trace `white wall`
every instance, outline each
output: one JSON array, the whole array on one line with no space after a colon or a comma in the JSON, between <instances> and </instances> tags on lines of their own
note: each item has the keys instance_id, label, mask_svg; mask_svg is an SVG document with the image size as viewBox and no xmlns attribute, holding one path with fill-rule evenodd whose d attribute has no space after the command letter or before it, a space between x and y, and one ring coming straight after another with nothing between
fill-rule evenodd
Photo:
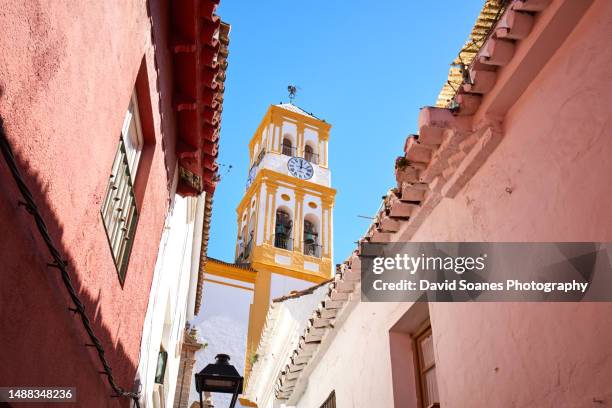
<instances>
[{"instance_id":1,"label":"white wall","mask_svg":"<svg viewBox=\"0 0 612 408\"><path fill-rule=\"evenodd\" d=\"M328 287L324 285L315 290L312 294L304 295L296 298L274 303L268 313L266 324L267 331L258 348L258 360L253 367L253 374L246 390L250 398L256 400L259 408L274 408L274 388L275 380L282 369L288 362L289 356L298 343L300 336L303 332L310 316L327 293Z\"/></svg>"},{"instance_id":2,"label":"white wall","mask_svg":"<svg viewBox=\"0 0 612 408\"><path fill-rule=\"evenodd\" d=\"M390 354L389 330L409 308L410 304L394 303L364 303L357 303L345 322L334 330L335 336L325 350L317 353L315 357L319 362L315 367L302 394L298 398L294 406L298 408L306 408L319 407L335 389L337 408L364 408L368 407L385 408L394 406Z\"/></svg>"},{"instance_id":3,"label":"white wall","mask_svg":"<svg viewBox=\"0 0 612 408\"><path fill-rule=\"evenodd\" d=\"M260 169L265 168L273 170L282 174L289 175L287 164L290 158L289 156L276 153L267 153L258 167L255 173L256 175ZM329 187L331 182L331 174L329 169L317 165L313 165L314 171L313 177L308 181L325 186Z\"/></svg>"},{"instance_id":4,"label":"white wall","mask_svg":"<svg viewBox=\"0 0 612 408\"><path fill-rule=\"evenodd\" d=\"M265 238L264 237L265 220L266 202L268 199L267 189L266 185L262 183L260 191L259 200L259 210L257 214L258 219L257 224L256 245L262 245Z\"/></svg>"},{"instance_id":5,"label":"white wall","mask_svg":"<svg viewBox=\"0 0 612 408\"><path fill-rule=\"evenodd\" d=\"M173 403L180 358L181 341L186 321L193 317L199 260L205 195L196 198L176 196L165 224L158 253L142 335L139 365L137 371L137 378L141 384L141 407L157 407L154 401L155 375L159 350L162 342L168 355L163 391L163 397L166 407L171 407Z\"/></svg>"}]
</instances>

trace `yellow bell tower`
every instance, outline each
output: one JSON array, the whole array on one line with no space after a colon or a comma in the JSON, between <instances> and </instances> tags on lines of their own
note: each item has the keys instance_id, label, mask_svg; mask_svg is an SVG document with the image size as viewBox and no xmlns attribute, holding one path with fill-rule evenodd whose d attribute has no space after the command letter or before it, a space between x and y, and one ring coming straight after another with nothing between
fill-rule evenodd
<instances>
[{"instance_id":1,"label":"yellow bell tower","mask_svg":"<svg viewBox=\"0 0 612 408\"><path fill-rule=\"evenodd\" d=\"M332 276L332 218L335 190L330 187L331 176L328 164L328 142L331 125L292 104L278 104L270 107L249 144L250 169L248 173L246 192L237 209L238 235L236 247L236 263L249 263L255 270L266 269L279 274L313 282L320 282Z\"/></svg>"},{"instance_id":2,"label":"yellow bell tower","mask_svg":"<svg viewBox=\"0 0 612 408\"><path fill-rule=\"evenodd\" d=\"M236 245L235 266L249 266L248 270L255 271L251 278L242 280L254 283L253 301L250 308L246 353L245 376L247 380L263 327L270 301L271 282L273 277L288 277L319 284L333 276L333 211L335 191L331 186L331 176L329 168L328 143L331 125L292 104L280 104L270 106L249 144L250 163L245 194L237 208L238 235ZM230 269L217 264L220 269Z\"/></svg>"},{"instance_id":3,"label":"yellow bell tower","mask_svg":"<svg viewBox=\"0 0 612 408\"><path fill-rule=\"evenodd\" d=\"M246 287L208 278L204 280L253 291L253 300L250 306L246 349L245 378L247 382L261 335L270 302L272 281L283 283L291 289L303 289L306 284L322 282L333 277L333 205L336 191L331 186L331 174L329 169L328 142L331 125L290 103L270 106L249 144L250 163L245 194L237 208L238 233L235 251L235 263L230 263L208 258L204 267L205 274L235 280L253 285L252 289ZM243 405L254 406L252 402L240 399Z\"/></svg>"}]
</instances>

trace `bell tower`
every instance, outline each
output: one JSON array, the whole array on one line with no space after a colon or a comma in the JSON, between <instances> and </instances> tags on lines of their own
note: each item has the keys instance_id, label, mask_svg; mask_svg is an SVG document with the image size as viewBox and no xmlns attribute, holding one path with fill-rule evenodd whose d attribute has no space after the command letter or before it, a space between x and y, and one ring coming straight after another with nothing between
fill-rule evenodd
<instances>
[{"instance_id":1,"label":"bell tower","mask_svg":"<svg viewBox=\"0 0 612 408\"><path fill-rule=\"evenodd\" d=\"M331 125L292 104L271 105L249 144L250 163L245 194L237 209L238 235L236 247L236 263L249 263L255 270L268 269L274 273L317 283L332 277L332 218L335 190L331 188L331 174L328 165L328 142Z\"/></svg>"},{"instance_id":2,"label":"bell tower","mask_svg":"<svg viewBox=\"0 0 612 408\"><path fill-rule=\"evenodd\" d=\"M247 380L261 334L270 302L272 280L285 279L285 286L295 290L303 289L307 284L323 282L333 276L333 211L335 191L331 186L328 151L330 124L290 103L270 106L248 145L250 162L244 196L237 208L238 237L236 242L235 265L255 270L253 302L250 306L245 369L245 376Z\"/></svg>"}]
</instances>

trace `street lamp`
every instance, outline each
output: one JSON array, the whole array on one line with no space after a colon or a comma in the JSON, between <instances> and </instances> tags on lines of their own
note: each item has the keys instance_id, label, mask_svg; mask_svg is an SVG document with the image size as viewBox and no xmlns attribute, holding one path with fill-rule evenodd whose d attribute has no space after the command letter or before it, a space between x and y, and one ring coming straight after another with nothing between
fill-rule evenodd
<instances>
[{"instance_id":1,"label":"street lamp","mask_svg":"<svg viewBox=\"0 0 612 408\"><path fill-rule=\"evenodd\" d=\"M203 408L202 397L202 392L209 392L228 393L233 394L229 408L234 408L239 394L243 393L243 379L233 365L229 364L230 356L226 354L218 354L215 358L217 362L208 365L198 373L195 374L196 389L199 394L200 402L200 407Z\"/></svg>"}]
</instances>

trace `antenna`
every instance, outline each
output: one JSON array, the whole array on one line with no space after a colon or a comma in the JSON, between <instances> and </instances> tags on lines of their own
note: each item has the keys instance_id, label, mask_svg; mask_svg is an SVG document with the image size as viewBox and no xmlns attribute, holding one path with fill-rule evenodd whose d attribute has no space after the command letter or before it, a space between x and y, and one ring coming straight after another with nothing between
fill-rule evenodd
<instances>
[{"instance_id":1,"label":"antenna","mask_svg":"<svg viewBox=\"0 0 612 408\"><path fill-rule=\"evenodd\" d=\"M294 100L295 100L298 89L301 89L295 85L290 84L290 85L287 86L287 91L288 89L290 103L293 104Z\"/></svg>"}]
</instances>

